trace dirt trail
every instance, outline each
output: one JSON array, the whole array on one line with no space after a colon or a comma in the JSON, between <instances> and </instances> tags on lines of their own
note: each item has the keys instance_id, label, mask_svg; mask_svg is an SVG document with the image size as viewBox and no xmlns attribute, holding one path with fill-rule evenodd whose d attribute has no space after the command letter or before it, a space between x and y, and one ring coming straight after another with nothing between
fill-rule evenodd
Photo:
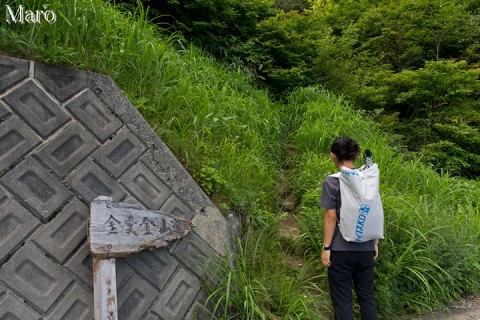
<instances>
[{"instance_id":1,"label":"dirt trail","mask_svg":"<svg viewBox=\"0 0 480 320\"><path fill-rule=\"evenodd\" d=\"M437 312L430 314L422 316L416 316L411 320L480 320L480 293L475 295L470 295L466 296L460 301L451 304L446 312Z\"/></svg>"}]
</instances>

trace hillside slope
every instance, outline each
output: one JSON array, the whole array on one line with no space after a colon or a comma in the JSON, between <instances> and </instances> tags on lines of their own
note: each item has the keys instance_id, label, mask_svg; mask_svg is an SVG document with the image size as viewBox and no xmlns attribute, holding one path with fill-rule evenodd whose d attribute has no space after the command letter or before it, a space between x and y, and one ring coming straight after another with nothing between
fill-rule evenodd
<instances>
[{"instance_id":1,"label":"hillside slope","mask_svg":"<svg viewBox=\"0 0 480 320\"><path fill-rule=\"evenodd\" d=\"M456 298L463 292L480 292L480 189L479 183L440 175L418 161L403 154L388 135L342 99L315 87L296 90L283 105L272 101L266 92L255 88L248 77L239 71L231 70L189 45L179 36L164 37L159 28L146 21L144 11L125 13L99 0L81 0L64 3L44 0L58 15L57 22L50 24L0 24L0 51L15 56L92 70L110 75L114 79L223 212L247 215L253 231L268 234L276 224L282 208L277 205L286 192L293 195L302 235L296 249L314 261L320 252L322 213L318 207L321 179L334 171L328 153L330 142L339 135L353 135L362 146L372 149L382 172L382 197L386 214L386 239L381 242L381 255L377 269L377 300L382 318L390 319L402 313L429 309ZM315 319L313 300L329 301L324 288L312 290L310 285L324 275L325 270L316 268L314 262L308 278L285 268L265 268L263 273L254 268L262 265L252 264L243 286L263 289L252 291L251 301L241 300L222 309L244 319L291 318ZM267 250L247 250L242 257L249 261L267 260L265 254L273 265L281 264L283 246L270 237L275 243ZM286 306L282 293L298 302L295 308ZM38 9L41 2L32 0L23 2L27 8ZM241 294L239 289L231 288L230 294ZM254 248L271 242L265 241Z\"/></svg>"}]
</instances>

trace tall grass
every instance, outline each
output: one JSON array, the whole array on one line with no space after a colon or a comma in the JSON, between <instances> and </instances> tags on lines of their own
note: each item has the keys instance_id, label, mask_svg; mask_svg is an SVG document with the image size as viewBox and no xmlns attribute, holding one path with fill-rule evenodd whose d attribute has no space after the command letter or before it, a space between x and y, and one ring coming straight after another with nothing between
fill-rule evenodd
<instances>
[{"instance_id":1,"label":"tall grass","mask_svg":"<svg viewBox=\"0 0 480 320\"><path fill-rule=\"evenodd\" d=\"M219 282L212 290L209 300L212 309L220 319L266 320L283 319L314 319L319 320L326 319L330 312L328 295L322 285L324 283L323 276L315 276L315 263L308 263L297 273L283 261L281 244L276 238L276 227L273 222L269 227L261 230L253 228L249 230L243 242L237 244L237 251L233 261L227 257L219 262L216 269L220 270L221 274Z\"/></svg>"},{"instance_id":2,"label":"tall grass","mask_svg":"<svg viewBox=\"0 0 480 320\"><path fill-rule=\"evenodd\" d=\"M386 239L380 242L380 257L378 261L376 287L379 310L383 319L393 319L399 312L429 310L458 297L462 292L480 292L480 190L477 182L439 175L416 159L410 159L397 148L390 146L388 137L372 122L350 108L345 101L326 92L313 88L298 91L292 94L290 102L300 125L292 135L298 148L295 158L297 165L291 171L291 180L301 207L303 234L309 250L318 256L321 251L323 214L318 207L321 190L320 182L329 174L335 171L328 154L330 144L337 136L346 135L355 137L363 147L372 149L375 161L379 163L381 174L381 193L385 212L386 226Z\"/></svg>"},{"instance_id":3,"label":"tall grass","mask_svg":"<svg viewBox=\"0 0 480 320\"><path fill-rule=\"evenodd\" d=\"M328 304L327 292L319 284L325 271L313 275L315 263L305 267L302 272L294 271L283 263L284 248L276 238L275 229L276 220L271 218L276 209L278 176L287 181L297 202L302 229L301 246L309 257L319 257L321 246L323 212L318 207L322 180L335 170L328 155L328 148L333 139L342 135L354 136L364 148L371 148L382 172L381 189L386 217L386 239L381 242L377 271L376 288L379 311L383 319L391 319L405 311L415 311L433 308L466 292L480 292L480 187L479 183L439 175L416 159L403 154L392 139L380 131L376 125L351 108L344 100L318 88L301 89L292 93L288 102L282 105L271 101L266 92L255 89L249 78L240 72L228 69L189 45L178 35L164 35L160 28L147 21L147 14L141 6L127 11L98 0L47 1L25 0L21 3L29 9L41 9L46 4L59 15L55 24L7 24L0 18L0 52L25 58L86 69L107 74L113 78L206 191L226 211L244 211L257 222L237 249L234 269L228 256L217 265L223 274L209 299L222 319L321 319ZM18 1L7 0L6 4L17 5Z\"/></svg>"}]
</instances>

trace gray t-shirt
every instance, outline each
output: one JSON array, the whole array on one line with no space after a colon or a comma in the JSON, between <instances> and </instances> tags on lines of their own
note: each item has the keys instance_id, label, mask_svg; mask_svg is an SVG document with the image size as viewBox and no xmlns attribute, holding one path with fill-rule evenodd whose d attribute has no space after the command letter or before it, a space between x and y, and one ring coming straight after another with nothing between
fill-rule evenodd
<instances>
[{"instance_id":1,"label":"gray t-shirt","mask_svg":"<svg viewBox=\"0 0 480 320\"><path fill-rule=\"evenodd\" d=\"M327 209L336 209L337 218L337 222L340 221L341 196L340 195L340 182L338 177L329 176L323 181L322 188L322 195L320 203L320 207ZM334 235L331 246L331 251L374 251L375 249L374 240L359 243L355 242L349 242L344 239L339 229L339 223L337 223Z\"/></svg>"}]
</instances>

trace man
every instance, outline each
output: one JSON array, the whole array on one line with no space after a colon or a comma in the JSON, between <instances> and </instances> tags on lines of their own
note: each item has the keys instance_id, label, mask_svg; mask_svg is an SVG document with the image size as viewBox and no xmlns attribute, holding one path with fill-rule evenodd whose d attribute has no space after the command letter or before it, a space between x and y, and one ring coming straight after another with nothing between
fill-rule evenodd
<instances>
[{"instance_id":1,"label":"man","mask_svg":"<svg viewBox=\"0 0 480 320\"><path fill-rule=\"evenodd\" d=\"M320 206L326 209L324 221L324 232L322 258L322 262L328 269L328 281L331 298L335 313L335 320L353 320L352 283L357 295L357 300L360 306L362 320L377 320L377 314L374 296L374 261L378 256L378 240L372 240L364 242L348 242L343 238L338 226L341 213L341 203L340 182L338 177L328 176L323 183ZM347 136L335 140L331 147L331 157L338 170L343 166L351 169L355 168L355 161L360 153L360 148L357 142Z\"/></svg>"}]
</instances>

